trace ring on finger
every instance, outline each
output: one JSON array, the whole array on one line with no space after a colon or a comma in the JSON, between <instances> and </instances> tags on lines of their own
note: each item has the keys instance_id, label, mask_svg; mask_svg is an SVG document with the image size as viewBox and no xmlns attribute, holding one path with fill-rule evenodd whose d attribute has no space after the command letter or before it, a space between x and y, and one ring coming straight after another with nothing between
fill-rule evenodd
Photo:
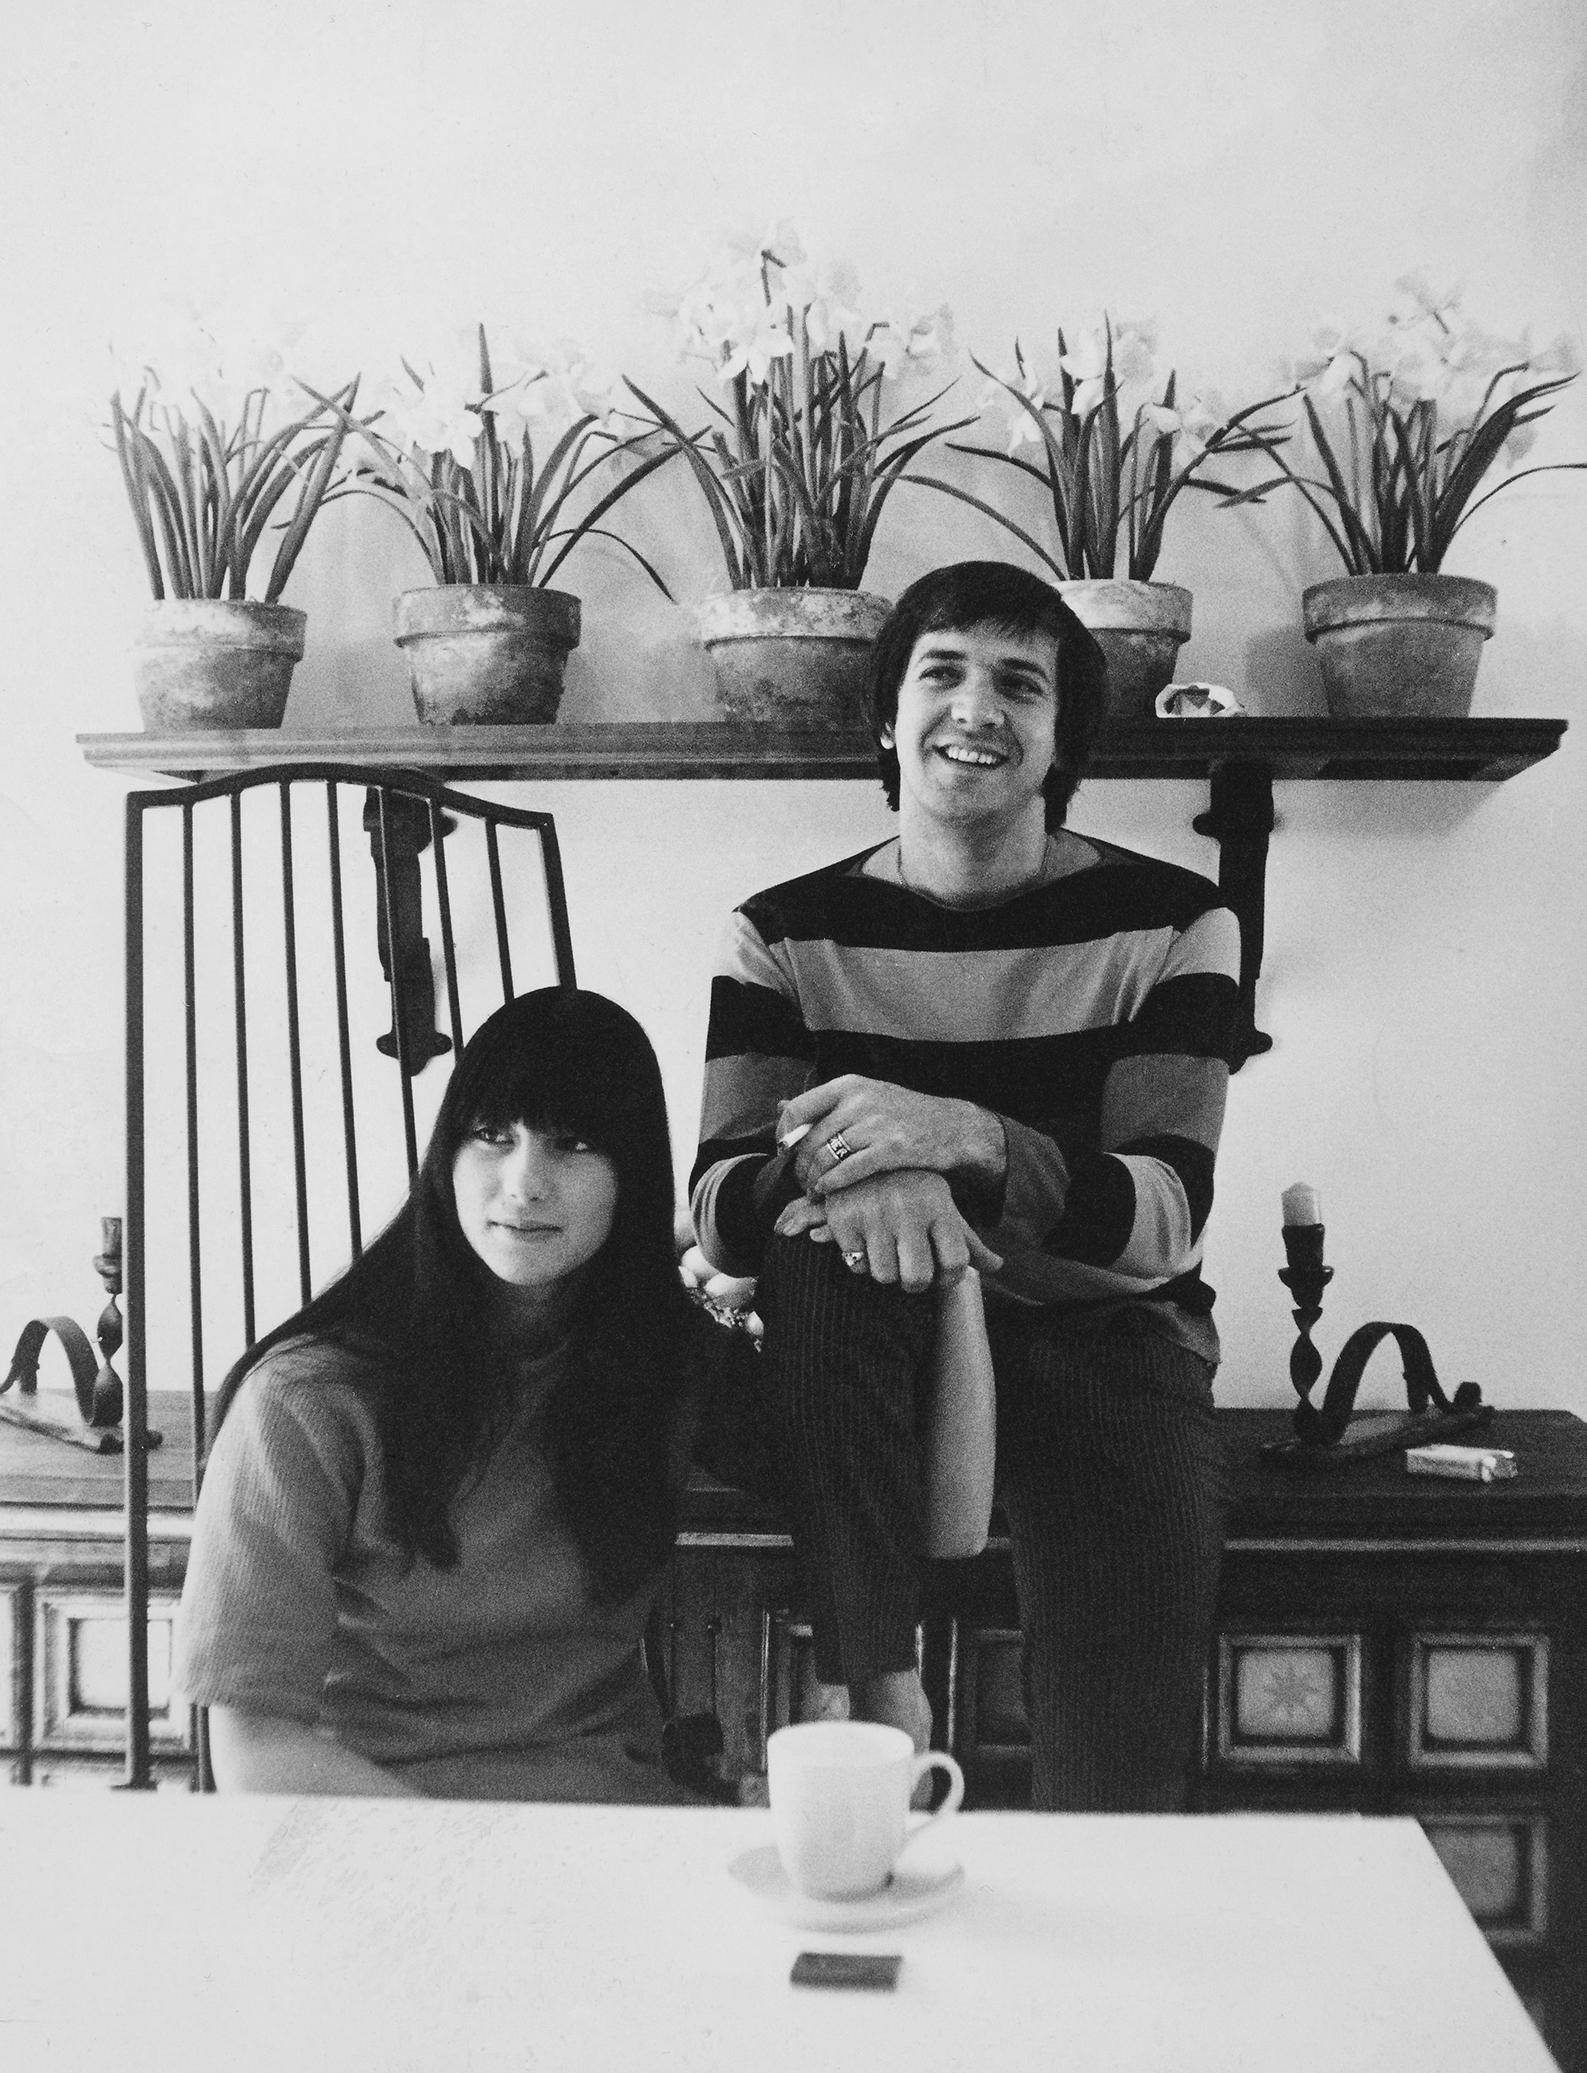
<instances>
[{"instance_id":1,"label":"ring on finger","mask_svg":"<svg viewBox=\"0 0 1587 2073\"><path fill-rule=\"evenodd\" d=\"M862 1249L844 1252L842 1256L845 1264L851 1271L860 1271L866 1264L866 1252Z\"/></svg>"},{"instance_id":2,"label":"ring on finger","mask_svg":"<svg viewBox=\"0 0 1587 2073\"><path fill-rule=\"evenodd\" d=\"M853 1148L840 1130L825 1140L824 1148L831 1157L835 1166L852 1154Z\"/></svg>"}]
</instances>

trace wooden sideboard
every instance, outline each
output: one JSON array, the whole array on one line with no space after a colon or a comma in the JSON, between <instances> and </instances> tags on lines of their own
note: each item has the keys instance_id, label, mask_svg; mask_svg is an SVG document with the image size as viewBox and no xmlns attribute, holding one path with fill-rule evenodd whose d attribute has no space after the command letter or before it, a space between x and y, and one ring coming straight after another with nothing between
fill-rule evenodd
<instances>
[{"instance_id":1,"label":"wooden sideboard","mask_svg":"<svg viewBox=\"0 0 1587 2073\"><path fill-rule=\"evenodd\" d=\"M1500 1412L1482 1441L1515 1451L1517 1479L1484 1485L1410 1478L1398 1454L1307 1477L1263 1461L1262 1443L1289 1435L1287 1412L1221 1410L1235 1484L1214 1648L1207 1666L1194 1803L1203 1808L1416 1815L1564 2067L1587 2073L1587 1423L1565 1412ZM816 1704L812 1650L786 1536L735 1492L700 1489L675 1562L671 1599L674 1684L682 1709L714 1710L725 1731L725 1771L754 1773L762 1766L765 1733ZM1006 1541L996 1536L985 1556L939 1568L920 1628L921 1662L941 1741L965 1767L968 1807L1028 1805L1028 1734L1020 1686L1018 1618Z\"/></svg>"},{"instance_id":2,"label":"wooden sideboard","mask_svg":"<svg viewBox=\"0 0 1587 2073\"><path fill-rule=\"evenodd\" d=\"M1220 1411L1236 1479L1216 1642L1207 1670L1195 1803L1206 1808L1416 1814L1563 2064L1587 2069L1587 1424L1565 1412L1500 1412L1487 1438L1516 1452L1517 1479L1485 1486L1409 1478L1398 1455L1306 1478L1262 1461L1261 1444L1288 1431L1283 1411ZM9 1708L0 1713L0 1761L13 1784L115 1783L120 1774L126 1683L119 1518L121 1465L0 1424L0 1659L9 1665ZM664 1602L663 1646L680 1713L713 1713L723 1728L722 1774L751 1781L763 1770L765 1734L815 1704L811 1641L797 1596L790 1544L780 1522L739 1493L701 1482L693 1492ZM922 1665L943 1742L965 1766L968 1806L1016 1808L1029 1800L1028 1739L1020 1690L1018 1622L1006 1542L997 1535L986 1555L937 1572L920 1629ZM151 1458L151 1722L160 1784L190 1788L194 1770L190 1715L169 1693L170 1620L181 1586L189 1534L187 1413L180 1397L155 1396L152 1416L165 1441Z\"/></svg>"}]
</instances>

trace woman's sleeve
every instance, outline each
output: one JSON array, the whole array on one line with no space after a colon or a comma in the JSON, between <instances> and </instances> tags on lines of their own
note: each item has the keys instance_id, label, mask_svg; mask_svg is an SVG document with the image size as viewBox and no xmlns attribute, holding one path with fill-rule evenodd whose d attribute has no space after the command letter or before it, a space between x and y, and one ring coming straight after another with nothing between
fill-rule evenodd
<instances>
[{"instance_id":1,"label":"woman's sleeve","mask_svg":"<svg viewBox=\"0 0 1587 2073\"><path fill-rule=\"evenodd\" d=\"M311 1722L317 1719L338 1621L335 1572L346 1549L362 1477L360 1437L336 1386L287 1379L267 1360L241 1389L216 1440L202 1487L176 1632L173 1683L192 1703L227 1706Z\"/></svg>"}]
</instances>

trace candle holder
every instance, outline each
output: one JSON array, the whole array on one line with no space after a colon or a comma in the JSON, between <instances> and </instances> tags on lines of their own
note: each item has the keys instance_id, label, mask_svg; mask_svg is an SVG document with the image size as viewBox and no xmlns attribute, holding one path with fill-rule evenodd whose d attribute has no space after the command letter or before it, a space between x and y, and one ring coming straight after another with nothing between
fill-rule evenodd
<instances>
[{"instance_id":1,"label":"candle holder","mask_svg":"<svg viewBox=\"0 0 1587 2073\"><path fill-rule=\"evenodd\" d=\"M1284 1225L1282 1230L1288 1265L1277 1276L1295 1296L1296 1341L1289 1358L1290 1378L1298 1399L1291 1417L1295 1438L1266 1444L1262 1454L1292 1468L1323 1469L1448 1438L1488 1423L1494 1414L1474 1382L1461 1382L1450 1399L1441 1387L1424 1336L1412 1325L1380 1321L1363 1324L1348 1337L1333 1365L1321 1405L1311 1402L1311 1392L1322 1371L1322 1358L1310 1336L1321 1315L1323 1293L1334 1272L1323 1262L1323 1224ZM1396 1342L1402 1358L1409 1413L1403 1417L1374 1415L1369 1428L1347 1433L1359 1386L1372 1352L1389 1337Z\"/></svg>"},{"instance_id":2,"label":"candle holder","mask_svg":"<svg viewBox=\"0 0 1587 2073\"><path fill-rule=\"evenodd\" d=\"M1310 1333L1321 1317L1323 1292L1335 1271L1323 1263L1324 1224L1286 1225L1281 1230L1289 1265L1277 1277L1288 1286L1296 1300L1292 1315L1297 1328L1297 1338L1289 1359L1290 1378L1298 1397L1293 1419L1297 1436L1303 1440L1321 1438L1317 1430L1320 1414L1308 1395L1322 1370L1322 1356L1311 1342Z\"/></svg>"},{"instance_id":3,"label":"candle holder","mask_svg":"<svg viewBox=\"0 0 1587 2073\"><path fill-rule=\"evenodd\" d=\"M0 1419L91 1452L115 1454L123 1450L123 1390L112 1361L123 1340L123 1322L116 1299L122 1290L122 1220L117 1217L101 1219L101 1251L93 1261L108 1297L96 1325L99 1360L84 1331L69 1315L30 1319L19 1337L8 1372L0 1383L0 1398L15 1388L11 1402L0 1402ZM40 1409L37 1384L39 1360L48 1337L55 1336L68 1362L80 1423L74 1424ZM146 1439L150 1449L161 1445L161 1433L150 1431Z\"/></svg>"}]
</instances>

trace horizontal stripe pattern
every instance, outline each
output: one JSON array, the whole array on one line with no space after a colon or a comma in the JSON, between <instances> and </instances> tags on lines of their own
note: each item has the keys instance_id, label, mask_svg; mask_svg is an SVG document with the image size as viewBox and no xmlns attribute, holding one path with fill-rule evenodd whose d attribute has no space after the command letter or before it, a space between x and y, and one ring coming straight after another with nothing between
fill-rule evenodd
<instances>
[{"instance_id":1,"label":"horizontal stripe pattern","mask_svg":"<svg viewBox=\"0 0 1587 2073\"><path fill-rule=\"evenodd\" d=\"M1028 1301L1072 1303L1172 1291L1195 1312L1211 1303L1196 1274L1224 1105L1236 1007L1238 926L1206 879L1102 844L1102 862L989 910L951 911L859 870L869 852L753 897L731 919L713 989L693 1212L707 1254L749 1272L766 1236L753 1200L752 1161L772 1154L778 1103L844 1072L858 1074L976 1103L1003 1117L1010 1151L1001 1218L985 1235L1008 1265L996 1284Z\"/></svg>"},{"instance_id":2,"label":"horizontal stripe pattern","mask_svg":"<svg viewBox=\"0 0 1587 2073\"><path fill-rule=\"evenodd\" d=\"M940 906L897 884L864 876L861 869L874 848L751 897L739 910L770 953L785 941L832 939L858 949L879 948L962 954L1099 941L1127 930L1182 932L1219 901L1215 887L1197 874L1086 837L1102 858L1098 866L1071 873L995 907L954 910Z\"/></svg>"}]
</instances>

